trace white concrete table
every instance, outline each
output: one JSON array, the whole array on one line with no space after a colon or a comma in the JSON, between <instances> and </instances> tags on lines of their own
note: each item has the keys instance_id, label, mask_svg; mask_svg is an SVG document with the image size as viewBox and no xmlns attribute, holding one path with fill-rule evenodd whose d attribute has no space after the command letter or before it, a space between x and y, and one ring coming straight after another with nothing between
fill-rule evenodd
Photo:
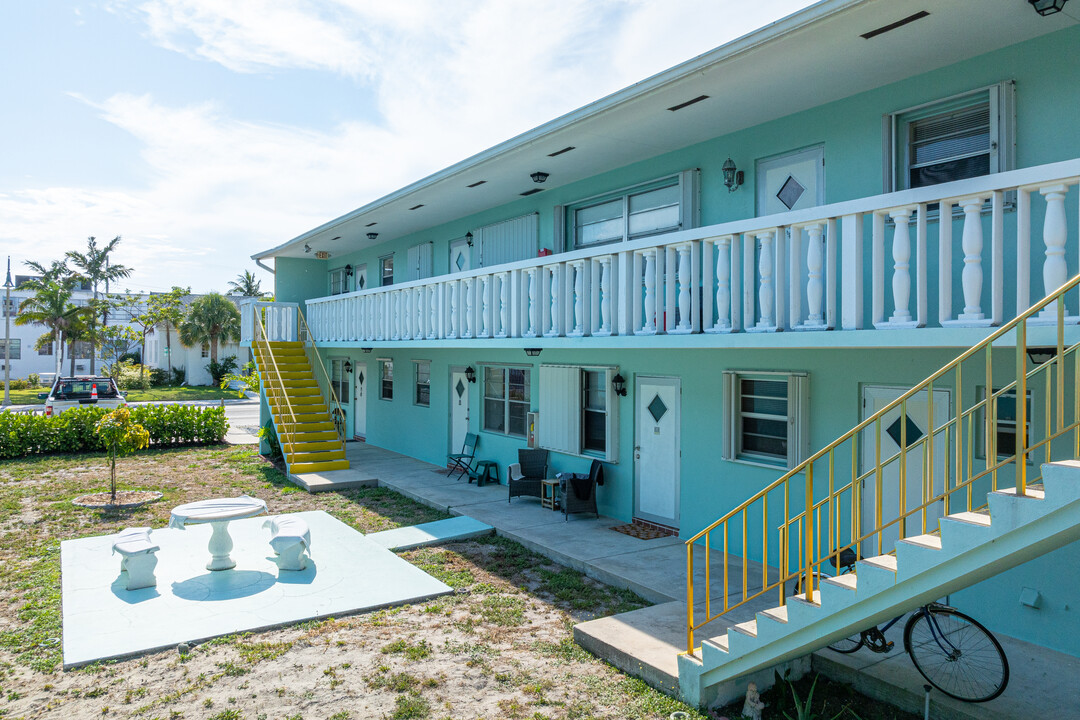
<instances>
[{"instance_id":1,"label":"white concrete table","mask_svg":"<svg viewBox=\"0 0 1080 720\"><path fill-rule=\"evenodd\" d=\"M267 513L267 507L265 501L245 495L234 498L218 498L184 504L173 509L169 527L182 529L188 524L197 524L210 523L213 530L207 547L212 557L206 568L212 571L232 569L236 564L230 555L233 546L233 542L228 530L228 523L233 520L247 518Z\"/></svg>"}]
</instances>

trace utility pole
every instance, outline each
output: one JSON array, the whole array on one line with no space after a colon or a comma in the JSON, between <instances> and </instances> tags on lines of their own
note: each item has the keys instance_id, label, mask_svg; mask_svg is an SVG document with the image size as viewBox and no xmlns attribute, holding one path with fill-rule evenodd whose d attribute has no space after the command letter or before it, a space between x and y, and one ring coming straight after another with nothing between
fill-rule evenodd
<instances>
[{"instance_id":1,"label":"utility pole","mask_svg":"<svg viewBox=\"0 0 1080 720\"><path fill-rule=\"evenodd\" d=\"M7 270L6 279L4 284L5 292L4 314L5 318L4 381L4 388L2 405L7 406L11 404L9 392L10 380L10 326L11 304L11 289L13 285L10 270L10 256L8 256L7 263Z\"/></svg>"}]
</instances>

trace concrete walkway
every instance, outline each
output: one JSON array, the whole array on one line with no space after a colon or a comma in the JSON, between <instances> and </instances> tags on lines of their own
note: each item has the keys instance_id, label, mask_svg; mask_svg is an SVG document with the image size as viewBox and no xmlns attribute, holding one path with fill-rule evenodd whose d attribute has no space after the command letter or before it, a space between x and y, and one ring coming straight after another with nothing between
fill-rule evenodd
<instances>
[{"instance_id":1,"label":"concrete walkway","mask_svg":"<svg viewBox=\"0 0 1080 720\"><path fill-rule=\"evenodd\" d=\"M624 671L670 694L678 694L677 656L686 648L686 549L682 540L670 537L642 541L610 529L622 521L584 514L572 515L567 523L561 513L542 508L536 498L516 498L509 502L506 485L477 485L447 477L445 468L363 443L348 443L346 447L352 473L454 516L467 516L494 527L497 534L607 584L631 590L655 605L631 612L578 624L573 630L576 642ZM1004 694L990 703L966 704L932 691L932 718L1080 717L1080 696L1071 690L1080 684L1080 659L1004 636L997 635L1010 660L1011 680ZM844 656L826 649L795 663L794 671L813 670L855 686L861 692L922 715L925 680L916 672L899 639L898 649L885 656L865 650ZM770 592L697 630L695 641L722 634L733 624L754 618L756 611L777 605L777 594ZM742 594L741 558L729 557L729 599L735 603ZM761 588L762 565L751 561L747 566L750 594ZM713 586L722 589L723 553L713 552L711 573ZM695 586L704 587L704 553L695 554ZM719 597L711 598L713 613L720 607ZM704 618L704 607L695 606L695 617ZM771 670L764 679L771 685Z\"/></svg>"}]
</instances>

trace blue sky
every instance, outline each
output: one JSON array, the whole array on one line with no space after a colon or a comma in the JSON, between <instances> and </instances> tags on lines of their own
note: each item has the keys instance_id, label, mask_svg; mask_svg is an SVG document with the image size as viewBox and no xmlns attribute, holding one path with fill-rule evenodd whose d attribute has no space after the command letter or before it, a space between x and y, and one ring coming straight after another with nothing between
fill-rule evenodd
<instances>
[{"instance_id":1,"label":"blue sky","mask_svg":"<svg viewBox=\"0 0 1080 720\"><path fill-rule=\"evenodd\" d=\"M48 261L85 246L86 236L124 236L117 259L134 268L130 290L162 290L179 283L200 292L223 289L241 270L257 270L249 256L517 134L811 4L808 0L553 0L543 3L512 0L117 0L66 3L56 0L0 0L0 250L21 271L24 259ZM267 287L271 276L258 269Z\"/></svg>"}]
</instances>

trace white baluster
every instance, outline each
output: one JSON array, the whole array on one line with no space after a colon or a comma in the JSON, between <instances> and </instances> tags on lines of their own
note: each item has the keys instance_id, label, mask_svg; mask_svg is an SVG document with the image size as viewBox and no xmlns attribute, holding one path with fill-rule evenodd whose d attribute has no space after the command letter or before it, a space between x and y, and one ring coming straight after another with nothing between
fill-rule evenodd
<instances>
[{"instance_id":1,"label":"white baluster","mask_svg":"<svg viewBox=\"0 0 1080 720\"><path fill-rule=\"evenodd\" d=\"M491 325L493 312L492 306L492 297L491 276L486 275L481 278L480 291L481 322L478 337L482 337L486 338L492 335Z\"/></svg>"},{"instance_id":2,"label":"white baluster","mask_svg":"<svg viewBox=\"0 0 1080 720\"><path fill-rule=\"evenodd\" d=\"M899 323L907 323L911 321L911 316L909 308L911 283L910 272L910 244L909 221L912 211L906 208L891 212L890 215L894 222L894 234L892 250L894 263L894 269L892 283L894 306L894 312L890 322Z\"/></svg>"},{"instance_id":3,"label":"white baluster","mask_svg":"<svg viewBox=\"0 0 1080 720\"><path fill-rule=\"evenodd\" d=\"M807 251L807 268L808 272L807 289L807 305L808 317L805 325L812 326L824 326L825 320L822 310L824 285L822 278L823 256L822 238L823 234L823 227L820 223L806 227L809 238L809 243Z\"/></svg>"},{"instance_id":4,"label":"white baluster","mask_svg":"<svg viewBox=\"0 0 1080 720\"><path fill-rule=\"evenodd\" d=\"M584 295L584 262L578 261L568 266L568 271L574 274L573 292L574 300L573 309L574 327L570 334L576 336L580 336L584 335L584 304L585 300Z\"/></svg>"},{"instance_id":5,"label":"white baluster","mask_svg":"<svg viewBox=\"0 0 1080 720\"><path fill-rule=\"evenodd\" d=\"M426 338L426 331L425 322L427 318L427 306L425 294L428 290L428 286L422 286L415 289L416 296L415 301L415 329L414 337L419 340Z\"/></svg>"},{"instance_id":6,"label":"white baluster","mask_svg":"<svg viewBox=\"0 0 1080 720\"><path fill-rule=\"evenodd\" d=\"M761 241L761 248L759 258L759 288L758 292L759 310L759 319L755 327L765 329L775 329L775 321L773 315L775 292L773 286L774 265L773 248L774 232L767 232L756 235L757 239Z\"/></svg>"},{"instance_id":7,"label":"white baluster","mask_svg":"<svg viewBox=\"0 0 1080 720\"><path fill-rule=\"evenodd\" d=\"M501 273L498 275L499 287L499 322L497 336L503 338L509 336L509 291L510 279L508 273Z\"/></svg>"},{"instance_id":8,"label":"white baluster","mask_svg":"<svg viewBox=\"0 0 1080 720\"><path fill-rule=\"evenodd\" d=\"M655 334L657 330L655 284L655 273L656 249L650 249L642 253L644 265L644 314L642 334Z\"/></svg>"},{"instance_id":9,"label":"white baluster","mask_svg":"<svg viewBox=\"0 0 1080 720\"><path fill-rule=\"evenodd\" d=\"M983 278L982 261L983 235L981 215L983 200L980 196L960 200L965 216L962 239L962 248L964 252L964 266L962 272L962 286L965 304L964 311L959 316L958 320L982 320L984 316L980 307Z\"/></svg>"},{"instance_id":10,"label":"white baluster","mask_svg":"<svg viewBox=\"0 0 1080 720\"><path fill-rule=\"evenodd\" d=\"M460 281L453 281L450 286L450 306L449 310L450 318L450 331L448 335L449 338L457 338L460 332L460 320L458 310L460 299Z\"/></svg>"},{"instance_id":11,"label":"white baluster","mask_svg":"<svg viewBox=\"0 0 1080 720\"><path fill-rule=\"evenodd\" d=\"M729 235L719 239L717 243L718 254L716 260L716 270L717 284L716 297L717 319L714 327L718 330L726 330L732 328L731 316L731 247L732 239Z\"/></svg>"},{"instance_id":12,"label":"white baluster","mask_svg":"<svg viewBox=\"0 0 1080 720\"><path fill-rule=\"evenodd\" d=\"M544 335L554 338L560 334L560 304L559 299L560 289L559 285L560 271L560 266L550 266L551 277L550 288L551 289L550 308L550 317L551 327Z\"/></svg>"},{"instance_id":13,"label":"white baluster","mask_svg":"<svg viewBox=\"0 0 1080 720\"><path fill-rule=\"evenodd\" d=\"M1062 286L1068 279L1068 274L1065 256L1065 248L1067 240L1067 221L1064 201L1067 193L1067 185L1056 185L1049 187L1041 188L1040 193L1045 197L1047 205L1044 218L1043 237L1046 258L1043 267L1044 296L1053 292ZM1040 317L1057 319L1057 307L1056 303L1049 306L1040 313Z\"/></svg>"},{"instance_id":14,"label":"white baluster","mask_svg":"<svg viewBox=\"0 0 1080 720\"><path fill-rule=\"evenodd\" d=\"M427 337L430 339L437 339L439 330L438 313L438 297L442 285L436 285L431 287L428 294L429 296L429 320Z\"/></svg>"},{"instance_id":15,"label":"white baluster","mask_svg":"<svg viewBox=\"0 0 1080 720\"><path fill-rule=\"evenodd\" d=\"M604 257L600 259L600 321L598 334L605 335L611 335L611 300L610 296L611 276L611 257Z\"/></svg>"},{"instance_id":16,"label":"white baluster","mask_svg":"<svg viewBox=\"0 0 1080 720\"><path fill-rule=\"evenodd\" d=\"M527 310L528 324L527 331L523 334L527 337L535 337L538 335L539 315L540 310L538 302L538 288L539 282L536 268L531 268L527 271L528 277L527 300L528 306Z\"/></svg>"},{"instance_id":17,"label":"white baluster","mask_svg":"<svg viewBox=\"0 0 1080 720\"><path fill-rule=\"evenodd\" d=\"M472 338L475 333L473 285L474 279L472 278L463 279L465 323L462 337L467 338Z\"/></svg>"},{"instance_id":18,"label":"white baluster","mask_svg":"<svg viewBox=\"0 0 1080 720\"><path fill-rule=\"evenodd\" d=\"M678 258L677 277L679 290L677 303L679 318L678 317L677 333L688 333L692 331L691 320L691 246L687 244L677 247Z\"/></svg>"}]
</instances>

